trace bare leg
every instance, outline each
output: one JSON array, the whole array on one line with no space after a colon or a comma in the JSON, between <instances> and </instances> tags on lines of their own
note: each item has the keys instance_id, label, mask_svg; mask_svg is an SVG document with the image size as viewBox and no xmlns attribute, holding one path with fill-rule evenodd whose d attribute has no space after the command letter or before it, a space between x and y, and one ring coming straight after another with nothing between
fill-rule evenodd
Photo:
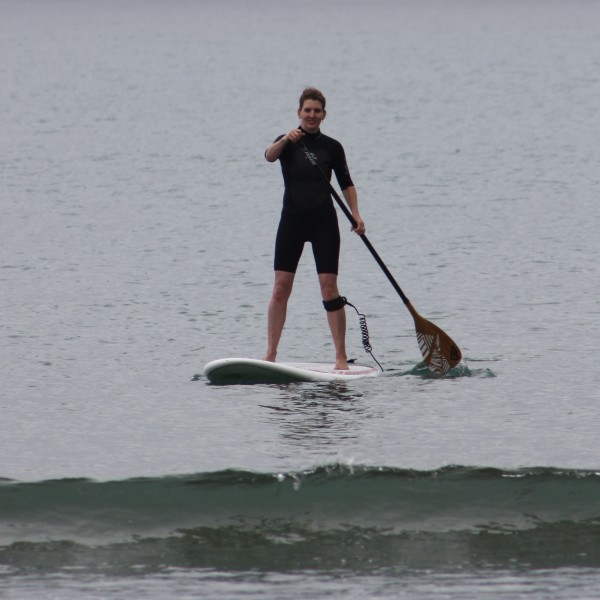
<instances>
[{"instance_id":1,"label":"bare leg","mask_svg":"<svg viewBox=\"0 0 600 600\"><path fill-rule=\"evenodd\" d=\"M294 281L295 273L280 271L275 271L275 278L272 295L268 310L268 348L263 360L275 362L276 358L278 346L286 319L287 305L292 289Z\"/></svg>"},{"instance_id":2,"label":"bare leg","mask_svg":"<svg viewBox=\"0 0 600 600\"><path fill-rule=\"evenodd\" d=\"M336 352L336 369L348 369L347 357L345 345L346 319L345 310L343 307L336 311L327 312L327 318ZM322 297L324 301L332 300L340 296L337 286L337 275L330 273L321 273L319 276Z\"/></svg>"}]
</instances>

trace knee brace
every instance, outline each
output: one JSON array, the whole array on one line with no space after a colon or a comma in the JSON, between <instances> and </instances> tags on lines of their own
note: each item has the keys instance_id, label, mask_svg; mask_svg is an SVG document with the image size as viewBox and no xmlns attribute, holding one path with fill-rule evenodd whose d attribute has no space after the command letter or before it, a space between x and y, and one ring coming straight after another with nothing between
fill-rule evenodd
<instances>
[{"instance_id":1,"label":"knee brace","mask_svg":"<svg viewBox=\"0 0 600 600\"><path fill-rule=\"evenodd\" d=\"M337 298L327 301L323 301L323 306L327 312L331 312L339 310L344 307L347 303L346 297L338 296Z\"/></svg>"}]
</instances>

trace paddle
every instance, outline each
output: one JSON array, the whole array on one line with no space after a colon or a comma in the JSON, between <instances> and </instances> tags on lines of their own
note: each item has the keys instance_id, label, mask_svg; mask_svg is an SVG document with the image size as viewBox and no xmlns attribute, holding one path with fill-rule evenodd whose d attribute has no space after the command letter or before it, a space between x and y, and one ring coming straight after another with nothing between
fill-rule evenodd
<instances>
[{"instance_id":1,"label":"paddle","mask_svg":"<svg viewBox=\"0 0 600 600\"><path fill-rule=\"evenodd\" d=\"M426 363L430 370L437 374L442 375L446 373L460 362L462 355L460 349L443 330L420 315L412 305L365 234L361 234L360 237L392 285L403 301L413 318L419 347ZM318 171L326 183L332 195L352 225L355 228L357 224L350 211L318 164L315 156L309 152L304 142L300 141L301 146L307 159Z\"/></svg>"}]
</instances>

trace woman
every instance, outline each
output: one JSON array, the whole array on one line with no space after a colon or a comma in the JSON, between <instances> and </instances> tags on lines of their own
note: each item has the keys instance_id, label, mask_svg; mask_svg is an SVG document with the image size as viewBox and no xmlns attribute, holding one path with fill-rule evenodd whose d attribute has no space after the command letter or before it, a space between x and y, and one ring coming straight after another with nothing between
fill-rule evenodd
<instances>
[{"instance_id":1,"label":"woman","mask_svg":"<svg viewBox=\"0 0 600 600\"><path fill-rule=\"evenodd\" d=\"M333 171L356 224L353 230L360 235L366 230L358 209L357 193L349 173L342 144L320 132L320 126L326 115L326 99L320 91L314 88L306 88L300 97L298 115L300 126L277 138L265 151L265 159L270 162L280 161L285 188L282 212L276 239L274 267L276 276L268 312L268 347L264 360L275 361L278 347L285 321L288 301L291 294L296 271L305 242L311 242L323 301L336 352L335 369L348 369L345 341L346 324L344 302L339 293L337 284L340 238L336 212L328 187L314 165L306 158L305 150L314 155L319 166L329 179Z\"/></svg>"}]
</instances>

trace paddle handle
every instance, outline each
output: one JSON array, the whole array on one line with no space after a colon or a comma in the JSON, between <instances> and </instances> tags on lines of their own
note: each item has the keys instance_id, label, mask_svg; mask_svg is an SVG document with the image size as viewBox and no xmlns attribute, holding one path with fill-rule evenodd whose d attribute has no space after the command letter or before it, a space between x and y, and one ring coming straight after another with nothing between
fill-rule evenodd
<instances>
[{"instance_id":1,"label":"paddle handle","mask_svg":"<svg viewBox=\"0 0 600 600\"><path fill-rule=\"evenodd\" d=\"M351 223L353 227L357 227L357 223L350 211L318 164L315 157L308 150L304 142L300 141L302 147L306 157L317 170L327 185L331 194L337 202L342 211ZM358 235L362 240L384 273L407 307L411 308L410 302L381 258L365 234Z\"/></svg>"}]
</instances>

